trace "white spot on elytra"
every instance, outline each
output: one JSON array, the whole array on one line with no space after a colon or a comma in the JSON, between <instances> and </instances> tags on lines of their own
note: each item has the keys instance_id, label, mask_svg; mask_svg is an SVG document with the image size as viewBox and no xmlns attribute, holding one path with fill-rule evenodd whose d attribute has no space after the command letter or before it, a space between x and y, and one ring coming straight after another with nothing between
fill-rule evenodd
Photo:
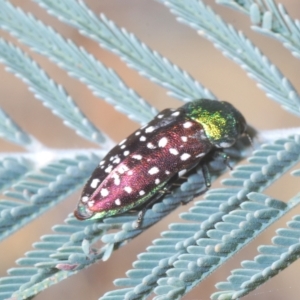
<instances>
[{"instance_id":1,"label":"white spot on elytra","mask_svg":"<svg viewBox=\"0 0 300 300\"><path fill-rule=\"evenodd\" d=\"M171 114L173 116L177 116L181 113L178 111Z\"/></svg>"},{"instance_id":2,"label":"white spot on elytra","mask_svg":"<svg viewBox=\"0 0 300 300\"><path fill-rule=\"evenodd\" d=\"M115 200L115 204L118 206L122 205L121 204L121 200L119 198Z\"/></svg>"},{"instance_id":3,"label":"white spot on elytra","mask_svg":"<svg viewBox=\"0 0 300 300\"><path fill-rule=\"evenodd\" d=\"M121 165L118 169L118 171L121 175L122 174L130 169L125 165Z\"/></svg>"},{"instance_id":4,"label":"white spot on elytra","mask_svg":"<svg viewBox=\"0 0 300 300\"><path fill-rule=\"evenodd\" d=\"M134 134L137 136L141 134L140 133L142 132L138 131Z\"/></svg>"},{"instance_id":5,"label":"white spot on elytra","mask_svg":"<svg viewBox=\"0 0 300 300\"><path fill-rule=\"evenodd\" d=\"M156 148L152 143L148 143L147 146L147 148L151 149L155 149Z\"/></svg>"},{"instance_id":6,"label":"white spot on elytra","mask_svg":"<svg viewBox=\"0 0 300 300\"><path fill-rule=\"evenodd\" d=\"M142 159L142 155L140 155L136 154L131 157L137 160L141 160Z\"/></svg>"},{"instance_id":7,"label":"white spot on elytra","mask_svg":"<svg viewBox=\"0 0 300 300\"><path fill-rule=\"evenodd\" d=\"M124 144L127 139L125 139L123 140L118 144L120 145Z\"/></svg>"},{"instance_id":8,"label":"white spot on elytra","mask_svg":"<svg viewBox=\"0 0 300 300\"><path fill-rule=\"evenodd\" d=\"M146 137L145 136L141 136L140 139L140 141L146 141Z\"/></svg>"},{"instance_id":9,"label":"white spot on elytra","mask_svg":"<svg viewBox=\"0 0 300 300\"><path fill-rule=\"evenodd\" d=\"M191 157L191 155L187 153L184 153L180 156L181 160L185 161L183 160L186 160Z\"/></svg>"},{"instance_id":10,"label":"white spot on elytra","mask_svg":"<svg viewBox=\"0 0 300 300\"><path fill-rule=\"evenodd\" d=\"M100 192L101 196L105 197L106 196L110 193L109 192L106 188L102 188Z\"/></svg>"},{"instance_id":11,"label":"white spot on elytra","mask_svg":"<svg viewBox=\"0 0 300 300\"><path fill-rule=\"evenodd\" d=\"M157 114L157 118L161 119L162 118L165 116L163 114L159 114L158 116Z\"/></svg>"},{"instance_id":12,"label":"white spot on elytra","mask_svg":"<svg viewBox=\"0 0 300 300\"><path fill-rule=\"evenodd\" d=\"M101 167L105 162L105 160L102 160L99 164Z\"/></svg>"},{"instance_id":13,"label":"white spot on elytra","mask_svg":"<svg viewBox=\"0 0 300 300\"><path fill-rule=\"evenodd\" d=\"M156 178L158 179L155 179L155 184L159 184L160 183L160 179Z\"/></svg>"},{"instance_id":14,"label":"white spot on elytra","mask_svg":"<svg viewBox=\"0 0 300 300\"><path fill-rule=\"evenodd\" d=\"M181 140L184 142L187 142L188 138L185 136L181 136Z\"/></svg>"},{"instance_id":15,"label":"white spot on elytra","mask_svg":"<svg viewBox=\"0 0 300 300\"><path fill-rule=\"evenodd\" d=\"M127 173L128 175L132 175L133 173L132 169L131 171L130 169Z\"/></svg>"},{"instance_id":16,"label":"white spot on elytra","mask_svg":"<svg viewBox=\"0 0 300 300\"><path fill-rule=\"evenodd\" d=\"M165 174L169 175L170 173L171 172L167 170L166 169Z\"/></svg>"},{"instance_id":17,"label":"white spot on elytra","mask_svg":"<svg viewBox=\"0 0 300 300\"><path fill-rule=\"evenodd\" d=\"M188 121L189 122L185 122L183 125L184 128L190 128L193 124L192 123Z\"/></svg>"},{"instance_id":18,"label":"white spot on elytra","mask_svg":"<svg viewBox=\"0 0 300 300\"><path fill-rule=\"evenodd\" d=\"M82 202L85 203L89 200L89 197L87 196L83 196L81 199Z\"/></svg>"},{"instance_id":19,"label":"white spot on elytra","mask_svg":"<svg viewBox=\"0 0 300 300\"><path fill-rule=\"evenodd\" d=\"M127 150L128 151L124 151L123 154L125 156L126 156L131 152Z\"/></svg>"},{"instance_id":20,"label":"white spot on elytra","mask_svg":"<svg viewBox=\"0 0 300 300\"><path fill-rule=\"evenodd\" d=\"M118 186L119 184L120 186L120 178L118 174L114 173L113 176L114 180L114 184Z\"/></svg>"},{"instance_id":21,"label":"white spot on elytra","mask_svg":"<svg viewBox=\"0 0 300 300\"><path fill-rule=\"evenodd\" d=\"M120 149L125 149L126 147L126 145L125 144L121 146Z\"/></svg>"},{"instance_id":22,"label":"white spot on elytra","mask_svg":"<svg viewBox=\"0 0 300 300\"><path fill-rule=\"evenodd\" d=\"M146 128L145 131L147 133L153 132L155 128L153 126L149 126L151 127Z\"/></svg>"},{"instance_id":23,"label":"white spot on elytra","mask_svg":"<svg viewBox=\"0 0 300 300\"><path fill-rule=\"evenodd\" d=\"M87 203L89 207L92 207L94 205L95 201L93 200L91 201L90 201Z\"/></svg>"},{"instance_id":24,"label":"white spot on elytra","mask_svg":"<svg viewBox=\"0 0 300 300\"><path fill-rule=\"evenodd\" d=\"M174 148L170 148L169 151L170 153L174 155L178 155L179 154L178 150Z\"/></svg>"},{"instance_id":25,"label":"white spot on elytra","mask_svg":"<svg viewBox=\"0 0 300 300\"><path fill-rule=\"evenodd\" d=\"M153 175L158 173L159 171L160 170L156 167L153 167L147 172L151 175Z\"/></svg>"},{"instance_id":26,"label":"white spot on elytra","mask_svg":"<svg viewBox=\"0 0 300 300\"><path fill-rule=\"evenodd\" d=\"M201 153L197 155L196 158L202 157L206 154L205 153Z\"/></svg>"},{"instance_id":27,"label":"white spot on elytra","mask_svg":"<svg viewBox=\"0 0 300 300\"><path fill-rule=\"evenodd\" d=\"M109 165L105 170L106 173L110 173L112 171L113 167L112 165Z\"/></svg>"},{"instance_id":28,"label":"white spot on elytra","mask_svg":"<svg viewBox=\"0 0 300 300\"><path fill-rule=\"evenodd\" d=\"M160 139L158 143L158 146L162 148L166 146L168 142L168 139L165 137L164 137Z\"/></svg>"},{"instance_id":29,"label":"white spot on elytra","mask_svg":"<svg viewBox=\"0 0 300 300\"><path fill-rule=\"evenodd\" d=\"M98 178L94 178L96 179L93 179L90 185L90 187L94 188L98 187L97 186L100 181Z\"/></svg>"},{"instance_id":30,"label":"white spot on elytra","mask_svg":"<svg viewBox=\"0 0 300 300\"><path fill-rule=\"evenodd\" d=\"M118 157L111 163L117 164L121 161L119 157Z\"/></svg>"},{"instance_id":31,"label":"white spot on elytra","mask_svg":"<svg viewBox=\"0 0 300 300\"><path fill-rule=\"evenodd\" d=\"M125 188L124 186L124 189L127 193L131 193L132 192L132 188L130 186L126 186Z\"/></svg>"},{"instance_id":32,"label":"white spot on elytra","mask_svg":"<svg viewBox=\"0 0 300 300\"><path fill-rule=\"evenodd\" d=\"M140 196L142 196L146 193L145 192L144 190L140 190L139 193Z\"/></svg>"}]
</instances>

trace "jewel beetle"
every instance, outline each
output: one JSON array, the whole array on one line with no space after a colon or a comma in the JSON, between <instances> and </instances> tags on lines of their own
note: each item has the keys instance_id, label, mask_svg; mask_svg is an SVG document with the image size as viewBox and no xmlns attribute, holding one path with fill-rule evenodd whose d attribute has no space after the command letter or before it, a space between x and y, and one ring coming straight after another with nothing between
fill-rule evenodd
<instances>
[{"instance_id":1,"label":"jewel beetle","mask_svg":"<svg viewBox=\"0 0 300 300\"><path fill-rule=\"evenodd\" d=\"M93 218L103 218L120 214L145 205L157 197L162 190L166 189L172 178L181 174L186 170L190 170L202 161L212 150L231 147L246 130L247 125L244 117L234 106L227 102L205 99L200 99L188 103L176 109L166 109L161 112L150 122L133 133L113 148L101 161L84 187L77 208L74 213L75 217L81 220ZM138 223L142 218L140 214Z\"/></svg>"}]
</instances>

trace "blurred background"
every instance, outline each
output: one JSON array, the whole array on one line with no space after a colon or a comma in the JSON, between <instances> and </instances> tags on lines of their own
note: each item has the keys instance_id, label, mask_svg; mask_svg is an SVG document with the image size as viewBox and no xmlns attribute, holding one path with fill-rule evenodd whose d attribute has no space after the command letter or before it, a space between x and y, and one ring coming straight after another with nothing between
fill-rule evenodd
<instances>
[{"instance_id":1,"label":"blurred background","mask_svg":"<svg viewBox=\"0 0 300 300\"><path fill-rule=\"evenodd\" d=\"M239 66L223 56L212 44L186 25L178 23L166 7L155 1L143 0L86 0L87 5L97 14L103 13L118 25L133 33L146 44L186 71L198 81L213 92L218 98L233 103L244 115L249 123L259 130L267 130L279 128L298 127L300 123L298 118L283 110L279 105L268 98L264 94ZM169 223L179 221L178 214L188 209L191 203L176 211L113 254L109 261L98 263L50 288L35 298L39 300L58 299L97 299L105 292L114 289L112 282L115 278L124 277L126 271L130 269L138 254L146 249L154 238L159 238L161 231L167 230ZM26 85L12 74L6 72L4 66L0 64L0 105L25 131L29 132L49 148L80 148L87 149L96 146L79 137L70 129L64 126L59 118L55 116L37 100L28 90ZM181 105L179 101L168 96L165 89L138 75L136 71L130 69L115 55L100 48L97 43L80 35L77 30L62 23L48 14L36 4L31 1L13 0L12 4L19 6L25 11L30 12L38 18L78 45L83 47L107 66L114 69L125 82L129 86L159 110L169 107L177 107ZM110 105L92 95L85 85L71 78L61 69L47 59L33 52L3 31L0 31L0 35L29 53L57 83L63 85L87 116L116 142L120 141L140 126L118 112ZM38 241L41 235L51 233L51 226L62 222L75 207L79 196L78 192L0 244L0 276L6 276L6 270L14 266L14 262L32 248L32 243ZM244 32L256 45L289 79L299 92L300 61L295 58L278 42L251 31L249 18L233 10L217 5L211 0L206 2L225 20ZM226 265L212 275L184 298L190 300L206 300L213 291L216 282L225 280L233 267L239 267L241 259L252 259L255 254L256 247L261 243L269 243L276 227L284 224L292 215L284 217L283 223L267 230L249 247L243 249ZM243 299L299 299L300 288L298 282L300 262L295 262L289 269L282 272L260 288ZM287 174L272 187L264 192L270 195L286 201L297 193L297 179ZM300 18L299 0L282 0L292 18ZM19 152L24 151L16 145L0 140L0 152ZM217 181L212 187L218 187L221 181Z\"/></svg>"}]
</instances>

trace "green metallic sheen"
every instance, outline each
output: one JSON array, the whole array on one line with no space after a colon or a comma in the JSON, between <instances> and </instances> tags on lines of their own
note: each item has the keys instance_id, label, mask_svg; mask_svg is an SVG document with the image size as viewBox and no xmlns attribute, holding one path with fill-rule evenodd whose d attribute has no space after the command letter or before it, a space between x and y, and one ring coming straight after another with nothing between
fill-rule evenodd
<instances>
[{"instance_id":1,"label":"green metallic sheen","mask_svg":"<svg viewBox=\"0 0 300 300\"><path fill-rule=\"evenodd\" d=\"M192 119L199 123L203 126L205 133L210 142L217 147L222 148L231 146L235 143L238 136L246 131L246 122L242 114L237 110L229 103L225 101L215 101L204 99L200 99L187 104L186 105L186 111L187 117Z\"/></svg>"}]
</instances>

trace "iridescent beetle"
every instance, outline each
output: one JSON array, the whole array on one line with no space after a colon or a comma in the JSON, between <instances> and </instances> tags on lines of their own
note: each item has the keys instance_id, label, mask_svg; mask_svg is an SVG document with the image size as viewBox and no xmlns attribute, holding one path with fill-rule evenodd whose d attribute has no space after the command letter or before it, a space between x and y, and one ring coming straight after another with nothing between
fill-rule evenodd
<instances>
[{"instance_id":1,"label":"iridescent beetle","mask_svg":"<svg viewBox=\"0 0 300 300\"><path fill-rule=\"evenodd\" d=\"M181 173L194 167L208 154L216 148L220 149L230 147L236 142L239 137L245 133L247 125L243 115L228 102L200 99L188 103L177 109L165 109L146 125L136 131L113 148L103 159L94 171L84 187L78 206L74 214L80 220L92 218L103 218L123 213L148 203L159 197L160 192L165 189L174 177ZM144 209L138 216L138 227L142 219Z\"/></svg>"}]
</instances>

